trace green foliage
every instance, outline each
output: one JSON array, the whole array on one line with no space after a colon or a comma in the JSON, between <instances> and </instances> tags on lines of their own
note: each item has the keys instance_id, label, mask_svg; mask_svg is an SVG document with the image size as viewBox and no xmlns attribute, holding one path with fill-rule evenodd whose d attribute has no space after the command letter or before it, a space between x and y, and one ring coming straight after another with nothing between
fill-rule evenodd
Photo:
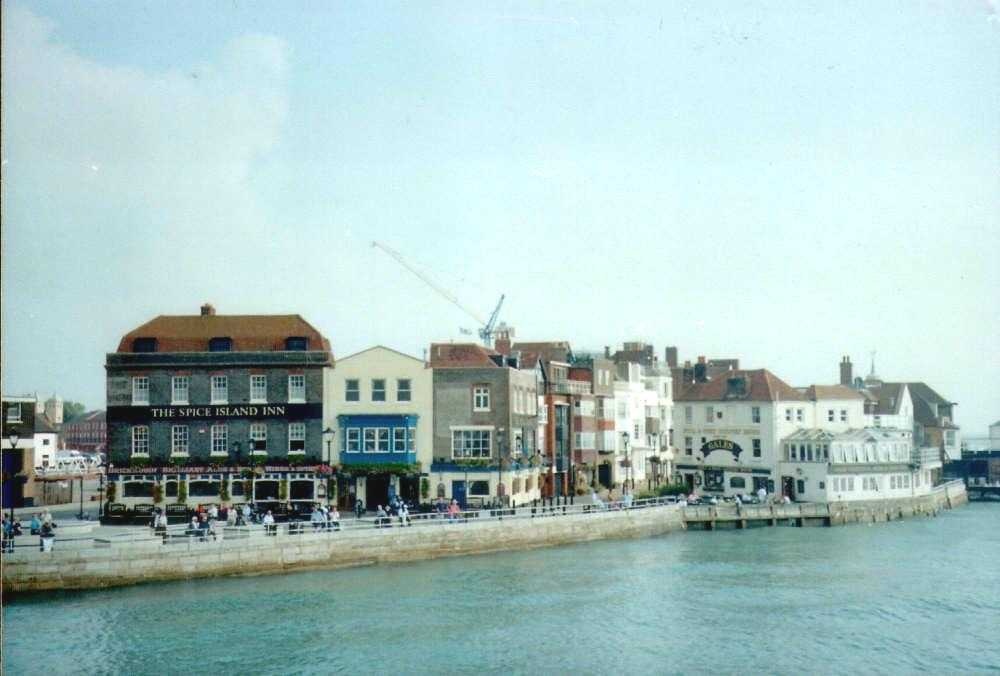
<instances>
[{"instance_id":1,"label":"green foliage","mask_svg":"<svg viewBox=\"0 0 1000 676\"><path fill-rule=\"evenodd\" d=\"M188 458L180 457L171 457L168 462L170 466L175 467L180 467L184 466L188 464Z\"/></svg>"},{"instance_id":2,"label":"green foliage","mask_svg":"<svg viewBox=\"0 0 1000 676\"><path fill-rule=\"evenodd\" d=\"M188 497L187 482L182 480L183 481L178 481L177 502L182 504L185 503Z\"/></svg>"},{"instance_id":3,"label":"green foliage","mask_svg":"<svg viewBox=\"0 0 1000 676\"><path fill-rule=\"evenodd\" d=\"M678 495L687 493L688 489L684 483L676 483L674 484L666 484L659 487L656 492L660 496Z\"/></svg>"},{"instance_id":4,"label":"green foliage","mask_svg":"<svg viewBox=\"0 0 1000 676\"><path fill-rule=\"evenodd\" d=\"M243 481L244 495L243 497L245 501L252 501L253 482L252 478L245 478Z\"/></svg>"},{"instance_id":5,"label":"green foliage","mask_svg":"<svg viewBox=\"0 0 1000 676\"><path fill-rule=\"evenodd\" d=\"M220 483L219 498L221 502L229 502L230 498L228 487L228 480L224 480Z\"/></svg>"},{"instance_id":6,"label":"green foliage","mask_svg":"<svg viewBox=\"0 0 1000 676\"><path fill-rule=\"evenodd\" d=\"M489 467L494 464L490 459L482 458L463 458L461 459L456 459L451 462L461 467Z\"/></svg>"},{"instance_id":7,"label":"green foliage","mask_svg":"<svg viewBox=\"0 0 1000 676\"><path fill-rule=\"evenodd\" d=\"M326 479L326 483L327 497L328 501L335 501L337 497L337 480L331 476Z\"/></svg>"},{"instance_id":8,"label":"green foliage","mask_svg":"<svg viewBox=\"0 0 1000 676\"><path fill-rule=\"evenodd\" d=\"M422 499L424 500L428 499L430 492L430 483L427 477L422 477L420 481L420 494Z\"/></svg>"},{"instance_id":9,"label":"green foliage","mask_svg":"<svg viewBox=\"0 0 1000 676\"><path fill-rule=\"evenodd\" d=\"M420 470L420 464L400 463L360 463L342 466L343 473L355 476L360 476L372 474L407 474L418 473Z\"/></svg>"},{"instance_id":10,"label":"green foliage","mask_svg":"<svg viewBox=\"0 0 1000 676\"><path fill-rule=\"evenodd\" d=\"M149 467L151 463L149 458L141 457L131 457L129 460L129 468L142 468Z\"/></svg>"},{"instance_id":11,"label":"green foliage","mask_svg":"<svg viewBox=\"0 0 1000 676\"><path fill-rule=\"evenodd\" d=\"M72 401L64 401L63 406L63 422L69 422L83 415L86 411L85 405L81 403Z\"/></svg>"},{"instance_id":12,"label":"green foliage","mask_svg":"<svg viewBox=\"0 0 1000 676\"><path fill-rule=\"evenodd\" d=\"M109 482L106 489L106 498L108 503L114 502L116 498L117 488L117 482Z\"/></svg>"},{"instance_id":13,"label":"green foliage","mask_svg":"<svg viewBox=\"0 0 1000 676\"><path fill-rule=\"evenodd\" d=\"M290 455L288 458L288 462L289 466L295 467L304 465L308 463L308 461L305 455L299 455Z\"/></svg>"},{"instance_id":14,"label":"green foliage","mask_svg":"<svg viewBox=\"0 0 1000 676\"><path fill-rule=\"evenodd\" d=\"M156 505L163 501L163 486L159 483L155 483L153 489L153 501Z\"/></svg>"},{"instance_id":15,"label":"green foliage","mask_svg":"<svg viewBox=\"0 0 1000 676\"><path fill-rule=\"evenodd\" d=\"M287 479L279 481L278 494L278 500L282 502L286 501L288 498L288 483Z\"/></svg>"}]
</instances>

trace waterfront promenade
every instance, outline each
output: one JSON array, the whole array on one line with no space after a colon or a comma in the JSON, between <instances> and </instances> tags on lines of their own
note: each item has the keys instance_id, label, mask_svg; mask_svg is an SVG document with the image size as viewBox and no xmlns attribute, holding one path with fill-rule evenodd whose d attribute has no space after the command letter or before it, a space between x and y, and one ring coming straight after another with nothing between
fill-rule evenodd
<instances>
[{"instance_id":1,"label":"waterfront promenade","mask_svg":"<svg viewBox=\"0 0 1000 676\"><path fill-rule=\"evenodd\" d=\"M263 526L219 529L216 538L185 534L185 526L169 528L166 538L141 528L106 537L82 537L57 541L53 552L41 552L35 547L20 547L4 558L4 592L97 588L160 580L271 573L312 568L337 568L546 547L598 540L648 537L682 530L702 518L706 508L682 507L659 498L605 508L589 505L528 508L513 510L464 512L455 520L441 514L414 515L406 527L393 518L389 525L368 519L342 521L339 529L313 529L309 523L279 524L270 532ZM775 524L808 525L804 519L827 518L827 525L879 521L928 514L965 503L966 497L962 482L953 482L937 487L930 496L871 504L849 504L830 507L805 504L781 505L771 508ZM716 524L727 519L727 509L711 508ZM747 514L763 515L752 506L743 506ZM817 508L825 508L824 516L818 516Z\"/></svg>"}]
</instances>

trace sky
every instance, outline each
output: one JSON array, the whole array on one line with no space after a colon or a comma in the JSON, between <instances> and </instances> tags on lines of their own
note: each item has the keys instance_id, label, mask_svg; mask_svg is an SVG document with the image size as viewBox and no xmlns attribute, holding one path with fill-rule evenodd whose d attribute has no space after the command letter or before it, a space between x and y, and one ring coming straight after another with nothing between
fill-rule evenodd
<instances>
[{"instance_id":1,"label":"sky","mask_svg":"<svg viewBox=\"0 0 1000 676\"><path fill-rule=\"evenodd\" d=\"M562 2L288 3L6 2L2 3L2 381L4 394L35 392L104 407L104 360L124 333L159 314L193 314L208 301L222 314L300 313L330 338L336 356L382 344L419 356L431 341L464 340L477 323L371 243L386 243L482 317L506 294L501 316L523 340L569 340L578 351L635 340L679 347L681 358L739 357L744 368L767 367L794 386L837 382L840 356L850 355L863 376L875 351L876 372L886 380L923 380L958 404L956 417L966 436L982 435L1000 413L1000 17L990 1L568 3Z\"/></svg>"}]
</instances>

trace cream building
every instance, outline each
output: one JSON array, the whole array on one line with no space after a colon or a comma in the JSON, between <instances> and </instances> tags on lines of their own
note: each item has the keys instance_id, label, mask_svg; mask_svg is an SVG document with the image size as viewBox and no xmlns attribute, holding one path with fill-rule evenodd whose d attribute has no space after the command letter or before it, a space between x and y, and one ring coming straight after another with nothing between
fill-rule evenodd
<instances>
[{"instance_id":1,"label":"cream building","mask_svg":"<svg viewBox=\"0 0 1000 676\"><path fill-rule=\"evenodd\" d=\"M387 504L394 494L414 503L425 502L432 498L427 475L433 458L433 389L432 372L422 360L383 346L376 346L338 360L334 368L328 370L325 387L324 418L330 421L335 431L330 462L338 467L338 503L342 509L352 509L358 497L368 510Z\"/></svg>"}]
</instances>

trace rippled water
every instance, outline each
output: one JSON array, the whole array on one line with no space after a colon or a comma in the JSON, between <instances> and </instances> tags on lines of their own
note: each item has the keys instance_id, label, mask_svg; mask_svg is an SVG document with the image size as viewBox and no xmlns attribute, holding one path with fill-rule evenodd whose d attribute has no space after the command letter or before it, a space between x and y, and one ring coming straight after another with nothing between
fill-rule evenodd
<instances>
[{"instance_id":1,"label":"rippled water","mask_svg":"<svg viewBox=\"0 0 1000 676\"><path fill-rule=\"evenodd\" d=\"M62 593L16 600L4 609L6 673L270 673L470 673L479 671L581 673L964 673L1000 670L1000 505L978 504L928 519L838 528L767 528L744 531L692 532L645 540L595 543L561 548L337 571L169 583L98 592Z\"/></svg>"}]
</instances>

